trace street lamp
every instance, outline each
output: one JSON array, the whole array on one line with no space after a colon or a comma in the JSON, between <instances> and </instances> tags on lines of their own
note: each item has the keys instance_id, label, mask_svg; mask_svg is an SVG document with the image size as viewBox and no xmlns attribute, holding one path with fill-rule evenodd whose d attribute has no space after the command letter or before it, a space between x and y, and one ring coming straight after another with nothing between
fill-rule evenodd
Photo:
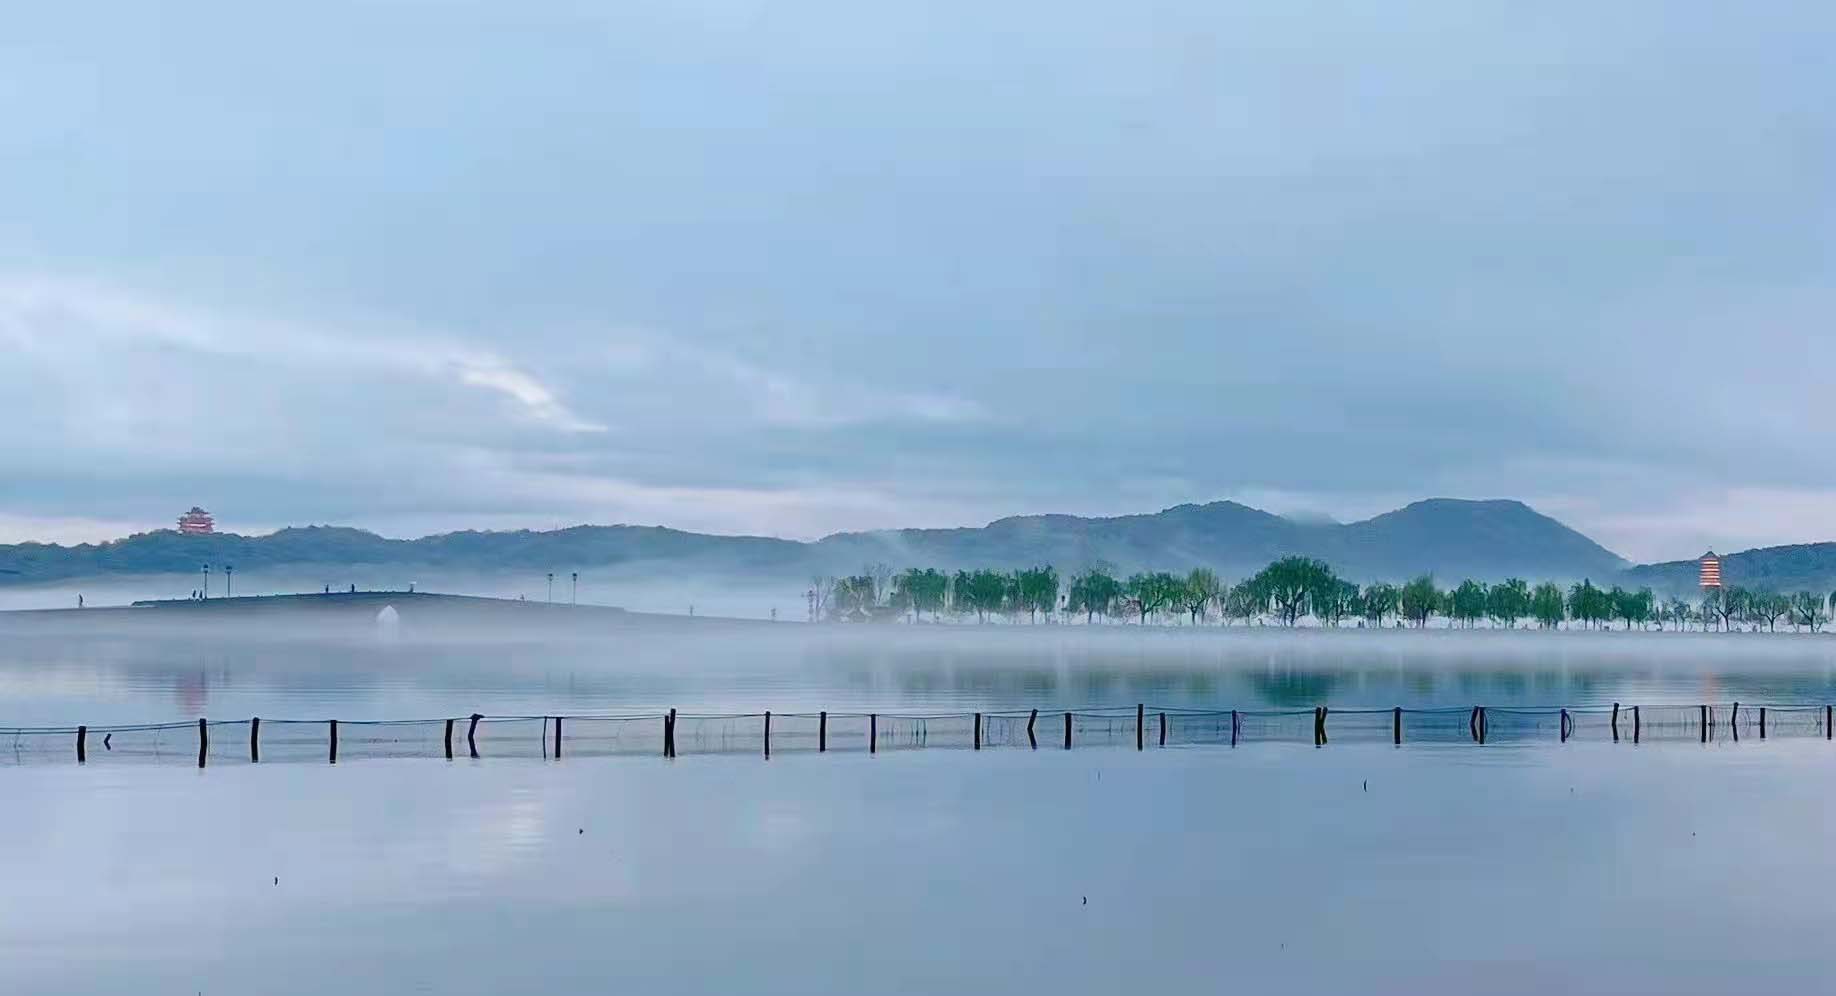
<instances>
[{"instance_id":1,"label":"street lamp","mask_svg":"<svg viewBox=\"0 0 1836 996\"><path fill-rule=\"evenodd\" d=\"M570 604L577 604L578 572L571 573L572 590L570 600Z\"/></svg>"},{"instance_id":2,"label":"street lamp","mask_svg":"<svg viewBox=\"0 0 1836 996\"><path fill-rule=\"evenodd\" d=\"M548 603L552 604L552 592L554 576L553 572L547 572L547 599Z\"/></svg>"},{"instance_id":3,"label":"street lamp","mask_svg":"<svg viewBox=\"0 0 1836 996\"><path fill-rule=\"evenodd\" d=\"M201 568L203 580L203 588L201 594L202 599L208 599L208 586L210 574L210 564L204 563Z\"/></svg>"},{"instance_id":4,"label":"street lamp","mask_svg":"<svg viewBox=\"0 0 1836 996\"><path fill-rule=\"evenodd\" d=\"M225 598L233 597L233 565L225 565L224 569L226 578Z\"/></svg>"}]
</instances>

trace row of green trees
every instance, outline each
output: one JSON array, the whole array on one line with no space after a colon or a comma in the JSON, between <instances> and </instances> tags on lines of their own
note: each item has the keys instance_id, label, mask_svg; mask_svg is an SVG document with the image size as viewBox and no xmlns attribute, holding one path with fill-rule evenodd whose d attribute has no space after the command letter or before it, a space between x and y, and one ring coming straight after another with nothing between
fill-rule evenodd
<instances>
[{"instance_id":1,"label":"row of green trees","mask_svg":"<svg viewBox=\"0 0 1836 996\"><path fill-rule=\"evenodd\" d=\"M1806 591L1788 595L1766 590L1729 587L1715 590L1694 604L1680 598L1660 599L1651 588L1600 587L1585 579L1565 589L1551 581L1534 585L1514 577L1491 585L1470 579L1444 590L1426 574L1401 585L1378 581L1362 586L1337 576L1325 561L1286 556L1234 585L1206 567L1183 574L1144 571L1123 577L1103 566L1088 568L1064 580L1051 565L1012 571L911 569L896 573L881 565L849 577L817 579L813 587L824 617L837 620L942 619L945 615L984 622L993 617L1034 622L1081 616L1086 623L1133 620L1145 625L1177 616L1195 626L1215 617L1223 624L1266 620L1291 628L1310 618L1323 626L1341 626L1349 620L1378 627L1391 623L1425 628L1437 616L1457 627L1474 628L1482 622L1508 629L1527 623L1549 629L1572 623L1595 629L1621 623L1626 628L1776 629L1780 621L1817 633L1836 612L1836 591L1826 596Z\"/></svg>"}]
</instances>

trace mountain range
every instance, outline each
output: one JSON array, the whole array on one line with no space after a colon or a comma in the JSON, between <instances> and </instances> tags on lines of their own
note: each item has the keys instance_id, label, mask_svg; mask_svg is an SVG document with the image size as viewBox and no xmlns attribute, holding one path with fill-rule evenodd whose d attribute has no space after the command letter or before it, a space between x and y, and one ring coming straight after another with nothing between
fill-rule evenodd
<instances>
[{"instance_id":1,"label":"mountain range","mask_svg":"<svg viewBox=\"0 0 1836 996\"><path fill-rule=\"evenodd\" d=\"M1636 568L1587 537L1518 501L1430 499L1359 522L1294 520L1229 501L1174 506L1156 513L1103 517L1050 514L1003 518L980 527L842 532L811 542L764 537L701 534L654 526L579 526L549 531L459 531L403 541L344 526L295 527L256 537L233 534L182 535L173 530L152 531L109 542L68 546L33 543L0 545L0 583L41 583L88 576L194 572L202 563L233 564L244 576L289 565L413 565L484 572L507 570L575 571L613 566L686 575L697 574L795 576L859 571L865 565L1009 568L1049 563L1068 573L1098 562L1123 572L1145 569L1183 571L1203 564L1229 577L1242 577L1279 557L1294 554L1318 557L1355 580L1401 579L1428 572L1439 578L1614 579L1624 575L1654 584L1688 576L1690 562ZM1836 574L1836 552L1824 552L1829 571ZM1742 561L1730 557L1729 570L1738 577Z\"/></svg>"}]
</instances>

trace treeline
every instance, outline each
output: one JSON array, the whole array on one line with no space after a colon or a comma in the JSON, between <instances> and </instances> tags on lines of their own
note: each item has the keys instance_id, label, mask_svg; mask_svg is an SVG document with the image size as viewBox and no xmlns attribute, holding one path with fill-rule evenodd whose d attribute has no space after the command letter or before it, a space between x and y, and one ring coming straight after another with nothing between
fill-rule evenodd
<instances>
[{"instance_id":1,"label":"treeline","mask_svg":"<svg viewBox=\"0 0 1836 996\"><path fill-rule=\"evenodd\" d=\"M1197 568L1184 575L1145 571L1124 577L1104 567L1088 568L1065 579L1051 565L1012 571L909 569L897 573L882 565L850 577L815 579L811 589L818 617L833 621L941 621L946 618L1040 623L1058 621L1164 623L1271 623L1292 627L1311 619L1320 626L1427 626L1438 617L1457 627L1561 627L1566 623L1594 629L1622 623L1625 629L1734 629L1741 626L1775 632L1780 622L1818 632L1836 612L1836 591L1827 596L1807 591L1790 594L1726 586L1695 602L1677 598L1662 599L1650 588L1598 587L1587 579L1568 586L1510 578L1492 585L1469 579L1444 590L1427 574L1400 585L1379 581L1362 586L1340 577L1323 560L1289 556L1273 562L1250 577L1231 585L1209 568Z\"/></svg>"}]
</instances>

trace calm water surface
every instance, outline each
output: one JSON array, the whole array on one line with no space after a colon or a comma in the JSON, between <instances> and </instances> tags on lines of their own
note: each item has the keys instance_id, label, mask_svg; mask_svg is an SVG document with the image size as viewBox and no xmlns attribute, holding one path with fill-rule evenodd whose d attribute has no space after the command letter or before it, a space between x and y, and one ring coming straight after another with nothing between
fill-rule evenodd
<instances>
[{"instance_id":1,"label":"calm water surface","mask_svg":"<svg viewBox=\"0 0 1836 996\"><path fill-rule=\"evenodd\" d=\"M1821 991L1836 966L1823 938L1836 861L1828 845L1836 747L1800 738L1713 744L1257 745L1237 749L1018 751L544 760L373 760L354 764L186 767L34 765L0 768L8 818L0 828L0 993L489 993L534 991L761 992L962 991L1019 985L1063 993L1250 987L1257 992L1723 992L1763 984ZM816 633L792 629L584 640L535 634L9 634L0 647L0 723L95 723L244 715L365 718L522 711L1076 705L1381 705L1825 700L1836 696L1825 639L1554 634Z\"/></svg>"}]
</instances>

